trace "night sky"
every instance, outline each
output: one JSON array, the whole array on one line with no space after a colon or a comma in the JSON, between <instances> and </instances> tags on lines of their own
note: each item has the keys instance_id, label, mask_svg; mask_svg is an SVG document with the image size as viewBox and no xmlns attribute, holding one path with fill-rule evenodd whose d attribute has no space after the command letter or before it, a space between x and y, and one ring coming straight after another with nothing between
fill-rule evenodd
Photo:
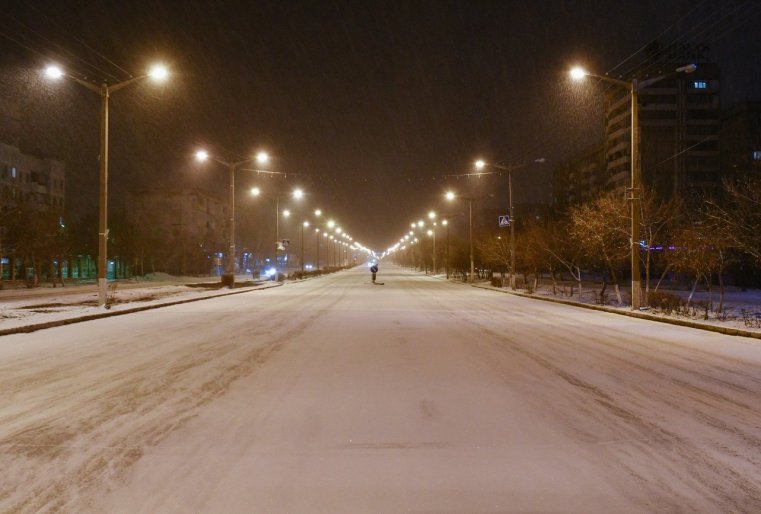
<instances>
[{"instance_id":1,"label":"night sky","mask_svg":"<svg viewBox=\"0 0 761 514\"><path fill-rule=\"evenodd\" d=\"M526 166L515 183L518 204L548 198L552 164L597 141L602 133L602 93L594 84L582 90L567 81L567 68L580 62L593 71L624 77L644 61L650 74L665 70L647 60L643 48L654 40L709 47L709 58L722 66L722 101L725 107L745 98L761 98L759 63L761 4L755 1L428 1L424 2L320 1L202 1L82 2L60 0L2 3L0 37L0 107L3 117L0 140L19 143L24 151L61 158L67 165L67 219L86 223L96 218L99 97L71 82L46 83L40 72L50 61L60 63L69 73L95 81L118 81L143 73L154 60L166 63L173 76L164 86L147 81L116 93L111 100L111 198L113 210L120 209L130 188L202 187L224 198L227 176L222 168L194 163L193 152L202 146L224 158L239 159L265 148L274 158L268 169L288 175L239 174L239 216L243 227L274 223L273 195L299 185L307 189L309 208L321 207L367 245L383 250L430 208L443 210L442 192L451 186L463 192L504 191L504 177L458 178L448 176L468 173L475 157L513 166L545 156L547 164ZM255 184L263 188L264 198L248 200L243 192Z\"/></svg>"}]
</instances>

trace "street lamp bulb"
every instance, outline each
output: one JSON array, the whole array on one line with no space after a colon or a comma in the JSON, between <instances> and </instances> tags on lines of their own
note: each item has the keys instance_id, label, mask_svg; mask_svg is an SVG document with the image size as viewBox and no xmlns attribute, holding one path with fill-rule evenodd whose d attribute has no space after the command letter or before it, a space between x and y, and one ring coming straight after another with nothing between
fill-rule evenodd
<instances>
[{"instance_id":1,"label":"street lamp bulb","mask_svg":"<svg viewBox=\"0 0 761 514\"><path fill-rule=\"evenodd\" d=\"M287 218L288 217L289 217L291 213L290 212L290 211L286 209L286 210L283 211L283 216Z\"/></svg>"},{"instance_id":2,"label":"street lamp bulb","mask_svg":"<svg viewBox=\"0 0 761 514\"><path fill-rule=\"evenodd\" d=\"M169 73L166 67L162 65L154 65L147 74L153 79L159 81L163 81L167 79Z\"/></svg>"},{"instance_id":3,"label":"street lamp bulb","mask_svg":"<svg viewBox=\"0 0 761 514\"><path fill-rule=\"evenodd\" d=\"M299 199L303 198L304 194L303 190L301 189L295 189L292 194L294 199Z\"/></svg>"},{"instance_id":4,"label":"street lamp bulb","mask_svg":"<svg viewBox=\"0 0 761 514\"><path fill-rule=\"evenodd\" d=\"M303 226L306 227L304 228L309 227L309 225L310 225L308 221L304 221L303 224Z\"/></svg>"},{"instance_id":5,"label":"street lamp bulb","mask_svg":"<svg viewBox=\"0 0 761 514\"><path fill-rule=\"evenodd\" d=\"M329 220L327 223L327 226L330 228L334 228L335 226L335 222L333 220Z\"/></svg>"},{"instance_id":6,"label":"street lamp bulb","mask_svg":"<svg viewBox=\"0 0 761 514\"><path fill-rule=\"evenodd\" d=\"M260 188L256 187L252 187L250 191L250 194L253 196L258 196L262 193L261 192Z\"/></svg>"},{"instance_id":7,"label":"street lamp bulb","mask_svg":"<svg viewBox=\"0 0 761 514\"><path fill-rule=\"evenodd\" d=\"M442 221L442 225L447 226L448 224L448 219L447 221L446 219Z\"/></svg>"},{"instance_id":8,"label":"street lamp bulb","mask_svg":"<svg viewBox=\"0 0 761 514\"><path fill-rule=\"evenodd\" d=\"M481 160L477 160L476 162L475 160L475 167L478 171L479 170L483 169L486 165L485 161Z\"/></svg>"},{"instance_id":9,"label":"street lamp bulb","mask_svg":"<svg viewBox=\"0 0 761 514\"><path fill-rule=\"evenodd\" d=\"M335 227L337 228L335 230L336 234L340 234L342 231L343 230L339 227Z\"/></svg>"},{"instance_id":10,"label":"street lamp bulb","mask_svg":"<svg viewBox=\"0 0 761 514\"><path fill-rule=\"evenodd\" d=\"M431 236L433 235L433 231L432 230L428 230L427 233L427 235Z\"/></svg>"},{"instance_id":11,"label":"street lamp bulb","mask_svg":"<svg viewBox=\"0 0 761 514\"><path fill-rule=\"evenodd\" d=\"M48 78L53 79L58 79L62 77L64 73L62 69L55 65L49 65L45 70L45 74Z\"/></svg>"},{"instance_id":12,"label":"street lamp bulb","mask_svg":"<svg viewBox=\"0 0 761 514\"><path fill-rule=\"evenodd\" d=\"M450 191L449 191L445 194L445 198L450 201L454 200L456 196L454 192Z\"/></svg>"},{"instance_id":13,"label":"street lamp bulb","mask_svg":"<svg viewBox=\"0 0 761 514\"><path fill-rule=\"evenodd\" d=\"M587 73L583 68L579 67L574 67L569 71L570 77L574 80L580 80L584 78L587 74Z\"/></svg>"},{"instance_id":14,"label":"street lamp bulb","mask_svg":"<svg viewBox=\"0 0 761 514\"><path fill-rule=\"evenodd\" d=\"M256 159L257 163L261 164L265 164L269 162L269 156L267 152L261 151L256 154Z\"/></svg>"},{"instance_id":15,"label":"street lamp bulb","mask_svg":"<svg viewBox=\"0 0 761 514\"><path fill-rule=\"evenodd\" d=\"M429 219L434 220L432 219L436 219L437 214L433 211L430 211L428 214Z\"/></svg>"},{"instance_id":16,"label":"street lamp bulb","mask_svg":"<svg viewBox=\"0 0 761 514\"><path fill-rule=\"evenodd\" d=\"M205 161L209 158L209 154L205 151L204 150L200 150L195 153L196 160L200 161L201 162Z\"/></svg>"},{"instance_id":17,"label":"street lamp bulb","mask_svg":"<svg viewBox=\"0 0 761 514\"><path fill-rule=\"evenodd\" d=\"M314 212L314 214L316 217L320 217L322 215L322 211L320 209L316 209Z\"/></svg>"},{"instance_id":18,"label":"street lamp bulb","mask_svg":"<svg viewBox=\"0 0 761 514\"><path fill-rule=\"evenodd\" d=\"M329 237L329 234L326 232L325 233L324 231L323 236L327 238Z\"/></svg>"},{"instance_id":19,"label":"street lamp bulb","mask_svg":"<svg viewBox=\"0 0 761 514\"><path fill-rule=\"evenodd\" d=\"M424 226L424 222L421 220L420 219L417 223L417 226L421 228Z\"/></svg>"}]
</instances>

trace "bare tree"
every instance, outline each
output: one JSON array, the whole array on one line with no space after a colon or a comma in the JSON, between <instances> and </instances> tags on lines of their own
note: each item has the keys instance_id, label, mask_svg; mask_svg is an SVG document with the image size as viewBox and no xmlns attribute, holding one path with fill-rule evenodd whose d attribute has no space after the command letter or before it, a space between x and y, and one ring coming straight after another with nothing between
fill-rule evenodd
<instances>
[{"instance_id":1,"label":"bare tree","mask_svg":"<svg viewBox=\"0 0 761 514\"><path fill-rule=\"evenodd\" d=\"M731 241L733 247L750 256L757 265L761 265L761 212L761 177L743 179L737 182L725 181L724 186L725 197L723 202L708 200L707 216L725 232L725 237Z\"/></svg>"},{"instance_id":2,"label":"bare tree","mask_svg":"<svg viewBox=\"0 0 761 514\"><path fill-rule=\"evenodd\" d=\"M582 254L581 247L573 241L569 234L569 226L559 220L550 222L534 232L535 244L550 257L548 267L552 275L554 295L556 286L555 277L555 264L567 271L578 284L578 296L580 302L582 297L582 281L581 264Z\"/></svg>"},{"instance_id":3,"label":"bare tree","mask_svg":"<svg viewBox=\"0 0 761 514\"><path fill-rule=\"evenodd\" d=\"M708 302L709 308L713 308L712 295L712 279L716 274L720 290L719 306L717 310L722 311L724 299L724 288L723 275L729 263L730 249L723 231L717 225L703 222L697 222L684 227L675 236L675 248L671 255L671 260L674 267L690 276L692 280L692 285L686 306L690 306L695 290L700 282L704 282L709 295Z\"/></svg>"},{"instance_id":4,"label":"bare tree","mask_svg":"<svg viewBox=\"0 0 761 514\"><path fill-rule=\"evenodd\" d=\"M660 246L661 250L667 251L669 238L675 232L684 208L681 201L674 199L663 201L658 199L652 191L646 191L641 202L641 235L644 239L645 249L643 260L645 272L645 298L647 303L650 296L650 288L654 249ZM662 279L669 270L667 263L658 282L659 286Z\"/></svg>"},{"instance_id":5,"label":"bare tree","mask_svg":"<svg viewBox=\"0 0 761 514\"><path fill-rule=\"evenodd\" d=\"M585 253L592 261L602 265L609 274L614 287L619 305L623 304L619 286L618 271L630 252L629 237L629 225L630 219L627 214L627 203L623 201L620 194L612 193L606 193L592 201L571 209L570 233ZM604 281L602 293L606 287Z\"/></svg>"}]
</instances>

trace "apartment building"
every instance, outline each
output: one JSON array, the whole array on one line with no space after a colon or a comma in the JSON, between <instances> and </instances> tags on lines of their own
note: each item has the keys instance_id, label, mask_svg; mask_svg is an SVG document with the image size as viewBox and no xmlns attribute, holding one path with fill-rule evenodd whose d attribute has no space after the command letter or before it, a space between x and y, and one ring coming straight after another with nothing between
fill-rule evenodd
<instances>
[{"instance_id":1,"label":"apartment building","mask_svg":"<svg viewBox=\"0 0 761 514\"><path fill-rule=\"evenodd\" d=\"M5 210L20 204L32 209L43 210L49 209L62 214L64 209L65 173L65 167L63 163L54 159L38 157L22 153L18 147L0 142L0 210Z\"/></svg>"},{"instance_id":2,"label":"apartment building","mask_svg":"<svg viewBox=\"0 0 761 514\"><path fill-rule=\"evenodd\" d=\"M663 198L677 197L697 201L719 189L722 178L719 141L720 127L720 70L715 64L699 64L695 73L670 75L639 92L640 145L643 185ZM605 137L606 187L610 189L625 189L630 184L631 144L631 117L629 93L622 88L611 88L607 95Z\"/></svg>"},{"instance_id":3,"label":"apartment building","mask_svg":"<svg viewBox=\"0 0 761 514\"><path fill-rule=\"evenodd\" d=\"M209 273L218 263L220 251L224 250L227 235L228 205L215 197L196 189L178 189L174 190L139 190L131 193L126 204L126 218L130 226L130 236L133 258L133 268L139 274L157 271L179 274L198 274Z\"/></svg>"}]
</instances>

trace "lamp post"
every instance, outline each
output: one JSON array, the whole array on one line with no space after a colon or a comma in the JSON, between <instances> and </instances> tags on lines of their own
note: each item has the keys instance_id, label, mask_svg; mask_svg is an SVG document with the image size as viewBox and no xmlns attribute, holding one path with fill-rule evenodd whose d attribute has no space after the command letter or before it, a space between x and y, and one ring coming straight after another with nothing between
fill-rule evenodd
<instances>
[{"instance_id":1,"label":"lamp post","mask_svg":"<svg viewBox=\"0 0 761 514\"><path fill-rule=\"evenodd\" d=\"M235 218L234 214L235 200L235 170L245 164L255 161L261 164L268 162L270 156L265 152L260 152L253 158L246 159L235 162L226 160L210 155L205 150L200 150L196 152L196 159L202 162L207 160L211 160L228 168L229 174L229 243L227 272L223 275L222 280L223 284L227 284L230 288L234 288L235 278L236 249L235 242ZM258 188L252 188L251 192L255 197L259 194Z\"/></svg>"},{"instance_id":2,"label":"lamp post","mask_svg":"<svg viewBox=\"0 0 761 514\"><path fill-rule=\"evenodd\" d=\"M470 281L473 282L475 274L474 267L473 237L472 236L472 211L473 197L467 197L469 204L469 241L470 263ZM453 201L457 196L454 192L450 191L445 194L445 198L449 201Z\"/></svg>"},{"instance_id":3,"label":"lamp post","mask_svg":"<svg viewBox=\"0 0 761 514\"><path fill-rule=\"evenodd\" d=\"M316 241L315 239L316 247L316 260L317 270L319 273L320 269L320 230L319 228L315 228L315 233Z\"/></svg>"},{"instance_id":4,"label":"lamp post","mask_svg":"<svg viewBox=\"0 0 761 514\"><path fill-rule=\"evenodd\" d=\"M308 221L304 221L302 222L301 233L301 270L303 273L304 269L304 229L310 226Z\"/></svg>"},{"instance_id":5,"label":"lamp post","mask_svg":"<svg viewBox=\"0 0 761 514\"><path fill-rule=\"evenodd\" d=\"M432 264L433 270L433 275L435 276L437 271L436 258L436 230L437 224L435 220L437 216L434 211L430 211L428 214L429 219L432 221L432 226L431 233L433 240Z\"/></svg>"},{"instance_id":6,"label":"lamp post","mask_svg":"<svg viewBox=\"0 0 761 514\"><path fill-rule=\"evenodd\" d=\"M609 77L589 73L577 66L569 71L572 80L581 80L587 76L595 77L601 80L627 89L630 93L631 135L630 189L631 215L631 267L632 283L631 288L632 310L640 310L642 303L642 298L640 271L640 242L641 161L638 94L641 90L669 76L663 75L640 81L635 78L629 82ZM694 63L676 68L675 73L692 73L698 68Z\"/></svg>"},{"instance_id":7,"label":"lamp post","mask_svg":"<svg viewBox=\"0 0 761 514\"><path fill-rule=\"evenodd\" d=\"M516 290L515 277L515 243L514 226L515 228L512 193L512 172L529 164L525 163L513 166L506 166L488 163L482 160L475 161L475 168L480 170L488 166L500 170L507 171L508 175L509 218L510 234L510 274L509 279L511 290ZM538 158L533 161L537 163L545 163L545 158Z\"/></svg>"},{"instance_id":8,"label":"lamp post","mask_svg":"<svg viewBox=\"0 0 761 514\"><path fill-rule=\"evenodd\" d=\"M148 73L114 84L103 82L99 85L67 74L57 66L50 66L44 71L47 77L55 80L65 77L83 86L101 97L100 152L99 159L100 163L99 214L99 249L97 265L98 297L98 306L105 306L107 295L107 251L108 225L107 221L108 175L108 135L109 125L108 116L110 95L125 87L143 79L150 78L159 81L164 81L168 76L168 71L164 66L156 65Z\"/></svg>"},{"instance_id":9,"label":"lamp post","mask_svg":"<svg viewBox=\"0 0 761 514\"><path fill-rule=\"evenodd\" d=\"M443 219L442 223L446 228L446 238L445 261L446 277L448 281L450 275L449 264L449 224L447 219Z\"/></svg>"},{"instance_id":10,"label":"lamp post","mask_svg":"<svg viewBox=\"0 0 761 514\"><path fill-rule=\"evenodd\" d=\"M279 222L280 216L279 203L280 199L289 196L287 194L276 195L276 238L275 261L275 267L277 270L278 264L278 252L281 247L281 243L279 233ZM296 188L289 194L293 199L298 200L302 199L304 196L304 192L301 188ZM283 216L287 218L290 216L290 211L286 209L283 212Z\"/></svg>"}]
</instances>

